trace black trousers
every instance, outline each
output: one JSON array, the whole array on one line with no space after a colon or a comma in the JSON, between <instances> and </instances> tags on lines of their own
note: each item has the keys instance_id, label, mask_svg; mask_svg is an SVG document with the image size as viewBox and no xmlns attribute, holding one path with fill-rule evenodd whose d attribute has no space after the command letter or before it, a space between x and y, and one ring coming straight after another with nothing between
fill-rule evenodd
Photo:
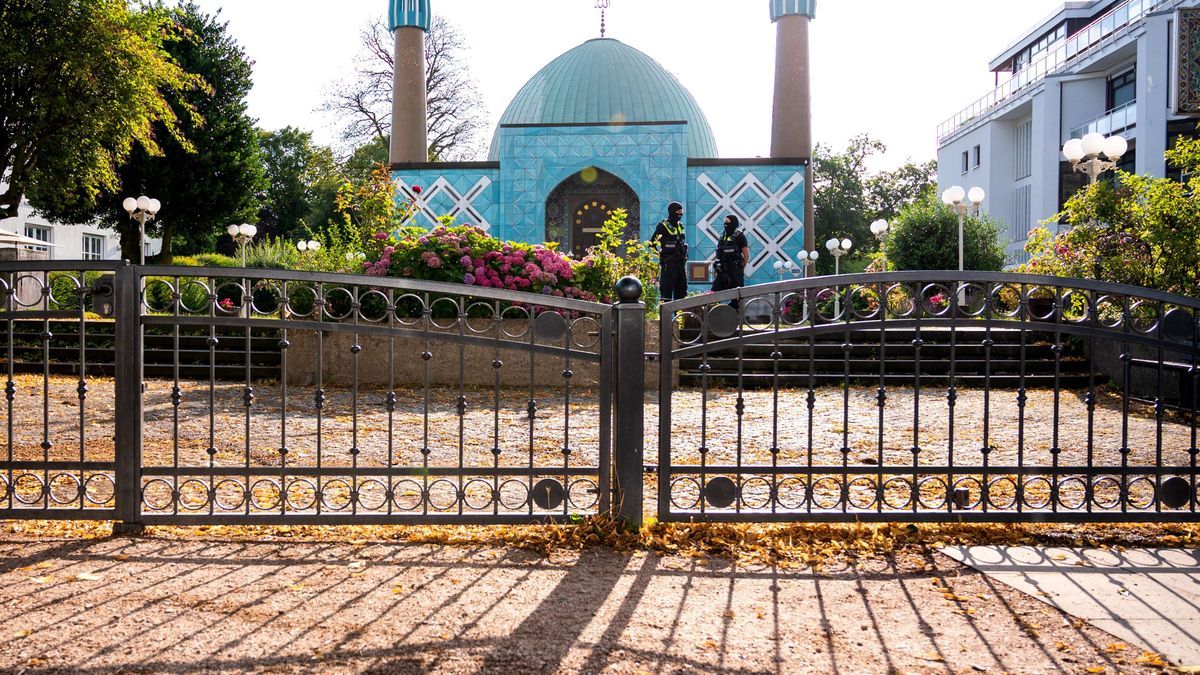
<instances>
[{"instance_id":1,"label":"black trousers","mask_svg":"<svg viewBox=\"0 0 1200 675\"><path fill-rule=\"evenodd\" d=\"M688 286L684 260L665 260L660 262L660 285L661 303L686 298L688 290Z\"/></svg>"},{"instance_id":2,"label":"black trousers","mask_svg":"<svg viewBox=\"0 0 1200 675\"><path fill-rule=\"evenodd\" d=\"M739 288L745 285L744 268L738 268L734 270L728 271L720 269L717 273L712 286L712 291L717 292ZM739 303L737 299L730 301L730 305L735 308L739 308Z\"/></svg>"}]
</instances>

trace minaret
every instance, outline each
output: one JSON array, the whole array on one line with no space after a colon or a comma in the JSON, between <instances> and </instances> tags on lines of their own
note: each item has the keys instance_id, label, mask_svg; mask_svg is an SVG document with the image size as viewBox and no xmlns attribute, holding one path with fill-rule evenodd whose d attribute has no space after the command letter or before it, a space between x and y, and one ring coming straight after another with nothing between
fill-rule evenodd
<instances>
[{"instance_id":1,"label":"minaret","mask_svg":"<svg viewBox=\"0 0 1200 675\"><path fill-rule=\"evenodd\" d=\"M815 0L770 0L772 21L777 24L777 45L771 154L772 158L811 159L812 149L809 38L809 24L815 15ZM805 249L815 250L815 232L813 215L812 166L810 162L805 183Z\"/></svg>"},{"instance_id":2,"label":"minaret","mask_svg":"<svg viewBox=\"0 0 1200 675\"><path fill-rule=\"evenodd\" d=\"M389 25L395 37L393 109L389 158L392 163L428 162L427 113L424 37L430 26L431 17L430 0L390 0Z\"/></svg>"}]
</instances>

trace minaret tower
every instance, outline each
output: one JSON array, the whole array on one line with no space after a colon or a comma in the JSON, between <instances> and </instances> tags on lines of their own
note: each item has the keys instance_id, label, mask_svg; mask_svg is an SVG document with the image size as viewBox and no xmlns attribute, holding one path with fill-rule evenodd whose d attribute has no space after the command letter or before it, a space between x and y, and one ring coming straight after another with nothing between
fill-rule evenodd
<instances>
[{"instance_id":1,"label":"minaret tower","mask_svg":"<svg viewBox=\"0 0 1200 675\"><path fill-rule=\"evenodd\" d=\"M395 37L393 109L389 155L391 163L428 162L426 82L424 44L424 35L429 30L431 18L430 0L390 0L389 26Z\"/></svg>"},{"instance_id":2,"label":"minaret tower","mask_svg":"<svg viewBox=\"0 0 1200 675\"><path fill-rule=\"evenodd\" d=\"M816 0L770 0L771 18L777 26L777 44L771 154L772 158L811 159L812 149L809 38L809 23L814 18ZM815 232L813 215L812 166L810 162L805 183L805 248L812 251L815 247Z\"/></svg>"}]
</instances>

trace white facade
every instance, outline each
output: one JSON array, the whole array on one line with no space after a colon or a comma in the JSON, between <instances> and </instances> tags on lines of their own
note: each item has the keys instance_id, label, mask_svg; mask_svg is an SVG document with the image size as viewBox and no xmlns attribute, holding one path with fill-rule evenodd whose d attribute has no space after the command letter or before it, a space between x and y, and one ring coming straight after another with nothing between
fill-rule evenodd
<instances>
[{"instance_id":1,"label":"white facade","mask_svg":"<svg viewBox=\"0 0 1200 675\"><path fill-rule=\"evenodd\" d=\"M938 192L953 185L984 188L988 194L982 210L1007 224L1009 263L1020 263L1026 258L1023 249L1029 230L1058 213L1063 198L1087 180L1072 171L1060 152L1064 142L1092 131L1122 135L1129 141L1130 151L1122 161L1122 169L1163 177L1169 123L1193 118L1172 113L1172 96L1175 10L1200 6L1200 0L1084 0L1069 2L1017 40L989 65L997 74L998 88L938 126Z\"/></svg>"},{"instance_id":2,"label":"white facade","mask_svg":"<svg viewBox=\"0 0 1200 675\"><path fill-rule=\"evenodd\" d=\"M36 214L28 202L22 201L17 218L0 219L0 230L28 236L46 241L52 245L40 250L35 247L22 247L36 258L44 257L53 260L116 260L121 258L120 241L116 231L96 224L79 225L55 224ZM161 251L161 239L147 238L147 255L155 255Z\"/></svg>"}]
</instances>

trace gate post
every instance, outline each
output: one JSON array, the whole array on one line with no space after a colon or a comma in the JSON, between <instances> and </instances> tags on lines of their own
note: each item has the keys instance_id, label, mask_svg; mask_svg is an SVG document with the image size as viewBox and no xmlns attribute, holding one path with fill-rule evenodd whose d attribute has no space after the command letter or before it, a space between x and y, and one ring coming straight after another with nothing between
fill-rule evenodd
<instances>
[{"instance_id":1,"label":"gate post","mask_svg":"<svg viewBox=\"0 0 1200 675\"><path fill-rule=\"evenodd\" d=\"M115 401L116 405L115 436L115 492L117 521L114 525L114 535L140 535L144 529L141 519L141 493L140 478L143 438L143 360L141 318L142 298L138 267L126 264L115 271Z\"/></svg>"},{"instance_id":2,"label":"gate post","mask_svg":"<svg viewBox=\"0 0 1200 675\"><path fill-rule=\"evenodd\" d=\"M623 277L615 286L618 303L613 306L616 316L616 356L614 365L615 397L615 475L617 516L629 529L639 530L642 524L643 514L644 431L645 325L646 305L641 301L643 286L635 277Z\"/></svg>"}]
</instances>

